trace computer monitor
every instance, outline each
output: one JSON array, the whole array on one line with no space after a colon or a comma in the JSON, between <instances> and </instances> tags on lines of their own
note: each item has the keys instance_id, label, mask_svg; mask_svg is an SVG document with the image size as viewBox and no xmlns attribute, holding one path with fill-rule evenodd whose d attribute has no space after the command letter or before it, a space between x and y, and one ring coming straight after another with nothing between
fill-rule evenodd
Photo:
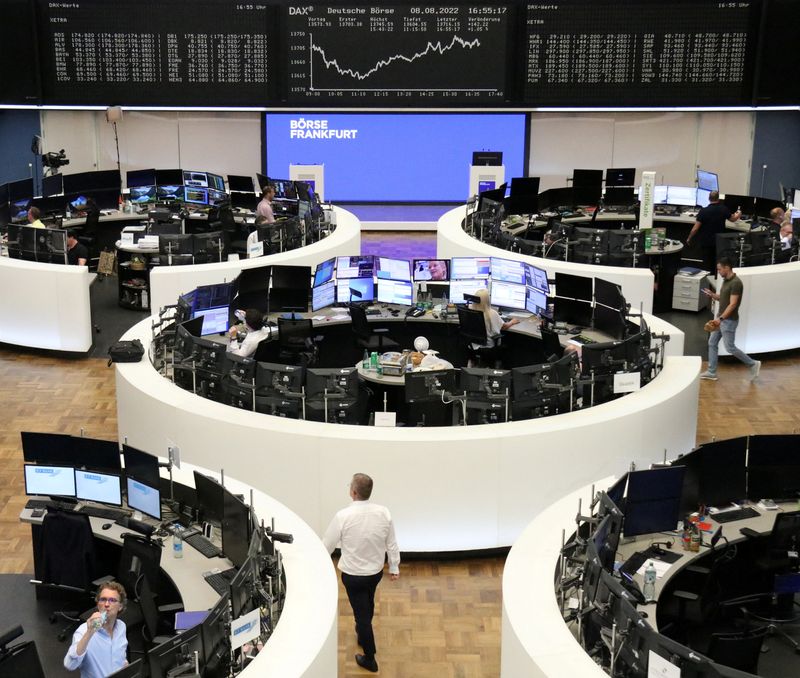
<instances>
[{"instance_id":1,"label":"computer monitor","mask_svg":"<svg viewBox=\"0 0 800 678\"><path fill-rule=\"evenodd\" d=\"M491 266L489 257L455 257L451 259L451 266L450 270L451 276L451 280L477 280L489 278Z\"/></svg>"},{"instance_id":2,"label":"computer monitor","mask_svg":"<svg viewBox=\"0 0 800 678\"><path fill-rule=\"evenodd\" d=\"M405 259L395 259L384 257L377 257L377 268L376 277L380 280L392 280L406 282L411 282L411 274L409 261Z\"/></svg>"},{"instance_id":3,"label":"computer monitor","mask_svg":"<svg viewBox=\"0 0 800 678\"><path fill-rule=\"evenodd\" d=\"M361 256L343 256L337 257L336 267L337 271L337 279L373 277L374 271L374 258L371 254Z\"/></svg>"},{"instance_id":4,"label":"computer monitor","mask_svg":"<svg viewBox=\"0 0 800 678\"><path fill-rule=\"evenodd\" d=\"M605 494L614 504L617 508L622 509L624 508L624 502L625 490L627 485L628 473L626 472L613 484L608 489Z\"/></svg>"},{"instance_id":5,"label":"computer monitor","mask_svg":"<svg viewBox=\"0 0 800 678\"><path fill-rule=\"evenodd\" d=\"M564 323L580 327L590 327L592 323L592 307L590 303L580 300L557 297L553 301L553 320L558 323Z\"/></svg>"},{"instance_id":6,"label":"computer monitor","mask_svg":"<svg viewBox=\"0 0 800 678\"><path fill-rule=\"evenodd\" d=\"M221 675L221 668L230 653L229 635L227 628L230 618L230 594L226 593L221 596L200 625L200 629L202 637L204 655L202 665L204 674L214 678Z\"/></svg>"},{"instance_id":7,"label":"computer monitor","mask_svg":"<svg viewBox=\"0 0 800 678\"><path fill-rule=\"evenodd\" d=\"M133 478L152 487L158 487L160 474L158 457L147 453L123 443L122 449L122 453L124 461L126 477Z\"/></svg>"},{"instance_id":8,"label":"computer monitor","mask_svg":"<svg viewBox=\"0 0 800 678\"><path fill-rule=\"evenodd\" d=\"M252 176L238 175L231 175L227 175L229 191L236 192L255 193L255 187Z\"/></svg>"},{"instance_id":9,"label":"computer monitor","mask_svg":"<svg viewBox=\"0 0 800 678\"><path fill-rule=\"evenodd\" d=\"M583 346L581 360L582 374L587 375L593 372L597 375L607 375L622 371L627 363L627 356L625 344L619 341L586 344Z\"/></svg>"},{"instance_id":10,"label":"computer monitor","mask_svg":"<svg viewBox=\"0 0 800 678\"><path fill-rule=\"evenodd\" d=\"M193 672L196 661L196 657L201 659L204 655L203 642L200 624L165 641L159 645L148 650L147 655L150 673L150 678L166 678ZM183 671L178 671L178 667L183 667Z\"/></svg>"},{"instance_id":11,"label":"computer monitor","mask_svg":"<svg viewBox=\"0 0 800 678\"><path fill-rule=\"evenodd\" d=\"M229 328L230 312L230 306L223 306L195 311L192 314L192 319L199 318L203 319L201 334L203 336L214 334L221 334L227 332Z\"/></svg>"},{"instance_id":12,"label":"computer monitor","mask_svg":"<svg viewBox=\"0 0 800 678\"><path fill-rule=\"evenodd\" d=\"M184 186L184 192L183 199L185 203L190 204L203 206L208 205L208 189L194 186Z\"/></svg>"},{"instance_id":13,"label":"computer monitor","mask_svg":"<svg viewBox=\"0 0 800 678\"><path fill-rule=\"evenodd\" d=\"M110 441L76 436L72 436L72 463L78 468L84 468L89 470L119 472L121 468L121 461L119 445L116 441Z\"/></svg>"},{"instance_id":14,"label":"computer monitor","mask_svg":"<svg viewBox=\"0 0 800 678\"><path fill-rule=\"evenodd\" d=\"M756 211L755 205L756 201L755 197L751 196L740 195L725 193L723 200L723 204L733 213L740 211L745 215L754 215Z\"/></svg>"},{"instance_id":15,"label":"computer monitor","mask_svg":"<svg viewBox=\"0 0 800 678\"><path fill-rule=\"evenodd\" d=\"M208 188L209 186L208 177L205 172L193 171L188 171L184 170L183 172L182 183L186 186Z\"/></svg>"},{"instance_id":16,"label":"computer monitor","mask_svg":"<svg viewBox=\"0 0 800 678\"><path fill-rule=\"evenodd\" d=\"M605 181L606 187L634 187L636 168L607 168L605 172Z\"/></svg>"},{"instance_id":17,"label":"computer monitor","mask_svg":"<svg viewBox=\"0 0 800 678\"><path fill-rule=\"evenodd\" d=\"M331 258L316 265L314 276L313 286L316 287L332 280L334 275L336 260L335 258Z\"/></svg>"},{"instance_id":18,"label":"computer monitor","mask_svg":"<svg viewBox=\"0 0 800 678\"><path fill-rule=\"evenodd\" d=\"M270 293L270 311L292 311L307 312L308 304L311 285L311 271L310 266L293 266L277 265L272 267L272 287Z\"/></svg>"},{"instance_id":19,"label":"computer monitor","mask_svg":"<svg viewBox=\"0 0 800 678\"><path fill-rule=\"evenodd\" d=\"M696 206L697 202L696 187L678 186L669 185L667 188L667 204L679 206Z\"/></svg>"},{"instance_id":20,"label":"computer monitor","mask_svg":"<svg viewBox=\"0 0 800 678\"><path fill-rule=\"evenodd\" d=\"M25 491L27 495L61 496L66 497L76 497L74 468L70 466L24 464Z\"/></svg>"},{"instance_id":21,"label":"computer monitor","mask_svg":"<svg viewBox=\"0 0 800 678\"><path fill-rule=\"evenodd\" d=\"M68 204L70 209L74 211L83 211L86 209L88 197L83 193L73 193L67 194L67 198Z\"/></svg>"},{"instance_id":22,"label":"computer monitor","mask_svg":"<svg viewBox=\"0 0 800 678\"><path fill-rule=\"evenodd\" d=\"M122 506L121 482L120 475L75 469L75 481L76 495L78 499Z\"/></svg>"},{"instance_id":23,"label":"computer monitor","mask_svg":"<svg viewBox=\"0 0 800 678\"><path fill-rule=\"evenodd\" d=\"M223 519L224 493L224 487L217 481L195 470L194 473L194 481L197 497L197 507L201 510L202 520L221 524Z\"/></svg>"},{"instance_id":24,"label":"computer monitor","mask_svg":"<svg viewBox=\"0 0 800 678\"><path fill-rule=\"evenodd\" d=\"M596 185L582 186L576 186L572 189L573 193L573 200L575 205L595 205L599 203L602 197L602 187L601 183Z\"/></svg>"},{"instance_id":25,"label":"computer monitor","mask_svg":"<svg viewBox=\"0 0 800 678\"><path fill-rule=\"evenodd\" d=\"M625 510L624 533L626 537L665 531L675 530L679 519L685 467L672 467L629 472Z\"/></svg>"},{"instance_id":26,"label":"computer monitor","mask_svg":"<svg viewBox=\"0 0 800 678\"><path fill-rule=\"evenodd\" d=\"M548 309L547 297L544 293L537 289L532 287L526 287L525 310L533 314L541 316L546 314Z\"/></svg>"},{"instance_id":27,"label":"computer monitor","mask_svg":"<svg viewBox=\"0 0 800 678\"><path fill-rule=\"evenodd\" d=\"M68 174L63 175L64 193L82 193L101 190L112 189L120 190L121 184L121 178L118 170L102 170Z\"/></svg>"},{"instance_id":28,"label":"computer monitor","mask_svg":"<svg viewBox=\"0 0 800 678\"><path fill-rule=\"evenodd\" d=\"M461 368L459 372L459 389L468 394L469 399L484 398L491 396L504 396L507 392L511 397L512 375L511 370L500 370L488 368Z\"/></svg>"},{"instance_id":29,"label":"computer monitor","mask_svg":"<svg viewBox=\"0 0 800 678\"><path fill-rule=\"evenodd\" d=\"M159 483L153 486L140 482L129 475L126 479L127 491L127 507L161 521L161 498L159 488Z\"/></svg>"},{"instance_id":30,"label":"computer monitor","mask_svg":"<svg viewBox=\"0 0 800 678\"><path fill-rule=\"evenodd\" d=\"M702 189L697 189L697 205L700 207L707 207L710 203L710 193L712 192Z\"/></svg>"},{"instance_id":31,"label":"computer monitor","mask_svg":"<svg viewBox=\"0 0 800 678\"><path fill-rule=\"evenodd\" d=\"M261 191L268 185L271 185L275 188L276 198L288 200L298 200L298 194L297 187L294 181L287 179L281 179L269 178L257 173L256 175Z\"/></svg>"},{"instance_id":32,"label":"computer monitor","mask_svg":"<svg viewBox=\"0 0 800 678\"><path fill-rule=\"evenodd\" d=\"M614 205L629 206L636 202L636 197L634 187L606 187L603 197L605 205Z\"/></svg>"},{"instance_id":33,"label":"computer monitor","mask_svg":"<svg viewBox=\"0 0 800 678\"><path fill-rule=\"evenodd\" d=\"M443 259L415 259L413 262L413 277L415 282L445 282L449 280L449 269L450 261Z\"/></svg>"},{"instance_id":34,"label":"computer monitor","mask_svg":"<svg viewBox=\"0 0 800 678\"><path fill-rule=\"evenodd\" d=\"M748 478L747 498L757 501L767 498L777 501L785 499L796 499L800 493L800 455L798 455L798 437L794 435L759 435L750 437L747 468Z\"/></svg>"},{"instance_id":35,"label":"computer monitor","mask_svg":"<svg viewBox=\"0 0 800 678\"><path fill-rule=\"evenodd\" d=\"M168 184L164 185L157 185L156 191L157 201L160 202L176 202L183 201L184 197L184 188L182 184Z\"/></svg>"},{"instance_id":36,"label":"computer monitor","mask_svg":"<svg viewBox=\"0 0 800 678\"><path fill-rule=\"evenodd\" d=\"M502 164L503 155L502 151L493 151L484 150L480 151L474 151L472 154L472 166L501 166Z\"/></svg>"},{"instance_id":37,"label":"computer monitor","mask_svg":"<svg viewBox=\"0 0 800 678\"><path fill-rule=\"evenodd\" d=\"M515 215L524 215L537 214L539 210L539 193L540 177L516 177L511 180L509 197L506 201L506 214Z\"/></svg>"},{"instance_id":38,"label":"computer monitor","mask_svg":"<svg viewBox=\"0 0 800 678\"><path fill-rule=\"evenodd\" d=\"M779 200L757 197L755 207L755 215L764 219L769 219L771 211L776 208L785 209L785 204Z\"/></svg>"},{"instance_id":39,"label":"computer monitor","mask_svg":"<svg viewBox=\"0 0 800 678\"><path fill-rule=\"evenodd\" d=\"M233 283L220 283L216 284L198 286L194 291L194 295L192 307L192 311L196 312L229 305L233 297L234 287Z\"/></svg>"},{"instance_id":40,"label":"computer monitor","mask_svg":"<svg viewBox=\"0 0 800 678\"><path fill-rule=\"evenodd\" d=\"M34 193L33 186L33 179L31 178L23 179L7 183L8 191L8 198L9 202L14 202L20 200L32 198Z\"/></svg>"},{"instance_id":41,"label":"computer monitor","mask_svg":"<svg viewBox=\"0 0 800 678\"><path fill-rule=\"evenodd\" d=\"M323 398L327 392L328 397L357 397L359 393L359 380L356 368L347 367L343 368L315 368L307 370L306 377L306 399Z\"/></svg>"},{"instance_id":42,"label":"computer monitor","mask_svg":"<svg viewBox=\"0 0 800 678\"><path fill-rule=\"evenodd\" d=\"M374 281L372 277L352 278L339 278L337 286L337 303L344 304L351 302L366 302L373 301L375 297Z\"/></svg>"},{"instance_id":43,"label":"computer monitor","mask_svg":"<svg viewBox=\"0 0 800 678\"><path fill-rule=\"evenodd\" d=\"M258 395L280 395L288 393L300 393L304 383L304 370L303 366L258 362L256 370L256 387Z\"/></svg>"},{"instance_id":44,"label":"computer monitor","mask_svg":"<svg viewBox=\"0 0 800 678\"><path fill-rule=\"evenodd\" d=\"M204 263L225 261L228 249L227 242L227 233L224 231L208 231L194 234L193 248L195 259L195 263Z\"/></svg>"},{"instance_id":45,"label":"computer monitor","mask_svg":"<svg viewBox=\"0 0 800 678\"><path fill-rule=\"evenodd\" d=\"M312 290L312 313L327 307L334 305L336 302L336 281L330 280L329 282L316 286Z\"/></svg>"},{"instance_id":46,"label":"computer monitor","mask_svg":"<svg viewBox=\"0 0 800 678\"><path fill-rule=\"evenodd\" d=\"M593 187L602 185L603 177L603 171L594 169L573 169L573 187Z\"/></svg>"},{"instance_id":47,"label":"computer monitor","mask_svg":"<svg viewBox=\"0 0 800 678\"><path fill-rule=\"evenodd\" d=\"M241 567L247 558L251 536L250 531L251 524L250 509L245 503L225 488L223 494L222 546L222 550L225 556L232 562L235 567Z\"/></svg>"},{"instance_id":48,"label":"computer monitor","mask_svg":"<svg viewBox=\"0 0 800 678\"><path fill-rule=\"evenodd\" d=\"M248 296L254 294L263 295L265 298L268 293L272 267L270 266L259 266L255 267L243 269L236 280L238 288L238 297ZM241 305L237 308L243 308Z\"/></svg>"},{"instance_id":49,"label":"computer monitor","mask_svg":"<svg viewBox=\"0 0 800 678\"><path fill-rule=\"evenodd\" d=\"M505 309L522 310L526 310L526 293L527 287L523 284L517 284L499 281L493 281L491 287L491 304Z\"/></svg>"},{"instance_id":50,"label":"computer monitor","mask_svg":"<svg viewBox=\"0 0 800 678\"><path fill-rule=\"evenodd\" d=\"M667 192L668 186L664 185L655 185L653 192L653 204L667 204ZM640 190L640 199L641 197L641 188Z\"/></svg>"},{"instance_id":51,"label":"computer monitor","mask_svg":"<svg viewBox=\"0 0 800 678\"><path fill-rule=\"evenodd\" d=\"M594 285L595 302L609 308L623 311L626 307L626 302L621 290L621 286L616 284L599 278L595 278Z\"/></svg>"},{"instance_id":52,"label":"computer monitor","mask_svg":"<svg viewBox=\"0 0 800 678\"><path fill-rule=\"evenodd\" d=\"M627 331L625 316L624 310L620 310L597 304L594 309L593 322L594 329L616 340L620 341L624 339Z\"/></svg>"},{"instance_id":53,"label":"computer monitor","mask_svg":"<svg viewBox=\"0 0 800 678\"><path fill-rule=\"evenodd\" d=\"M719 191L719 187L718 174L701 169L697 169L696 173L697 179L697 188L707 191Z\"/></svg>"},{"instance_id":54,"label":"computer monitor","mask_svg":"<svg viewBox=\"0 0 800 678\"><path fill-rule=\"evenodd\" d=\"M579 276L557 272L555 275L555 292L557 297L581 300L587 302L591 302L593 294L593 279L589 277Z\"/></svg>"},{"instance_id":55,"label":"computer monitor","mask_svg":"<svg viewBox=\"0 0 800 678\"><path fill-rule=\"evenodd\" d=\"M73 436L64 434L21 431L21 441L24 461L32 463L62 465L73 466L74 448Z\"/></svg>"},{"instance_id":56,"label":"computer monitor","mask_svg":"<svg viewBox=\"0 0 800 678\"><path fill-rule=\"evenodd\" d=\"M404 282L393 280L379 280L377 284L377 298L378 302L398 305L411 306L413 297L413 286L411 282Z\"/></svg>"},{"instance_id":57,"label":"computer monitor","mask_svg":"<svg viewBox=\"0 0 800 678\"><path fill-rule=\"evenodd\" d=\"M491 257L490 262L491 277L492 281L501 281L525 285L526 279L526 271L524 262Z\"/></svg>"},{"instance_id":58,"label":"computer monitor","mask_svg":"<svg viewBox=\"0 0 800 678\"><path fill-rule=\"evenodd\" d=\"M225 192L225 183L224 178L220 175L214 174L209 172L206 173L208 185L208 189L214 190L218 192Z\"/></svg>"},{"instance_id":59,"label":"computer monitor","mask_svg":"<svg viewBox=\"0 0 800 678\"><path fill-rule=\"evenodd\" d=\"M157 201L157 194L155 186L151 185L152 186L138 186L130 188L130 202L136 205L153 203Z\"/></svg>"},{"instance_id":60,"label":"computer monitor","mask_svg":"<svg viewBox=\"0 0 800 678\"><path fill-rule=\"evenodd\" d=\"M699 505L723 507L733 501L738 501L747 497L747 466L746 461L748 440L746 436L739 437L706 443L675 461L672 465L686 467L682 508L682 512L689 513L697 510Z\"/></svg>"},{"instance_id":61,"label":"computer monitor","mask_svg":"<svg viewBox=\"0 0 800 678\"><path fill-rule=\"evenodd\" d=\"M156 171L153 167L152 169L130 170L126 171L126 185L129 189L137 187L148 187L156 185Z\"/></svg>"},{"instance_id":62,"label":"computer monitor","mask_svg":"<svg viewBox=\"0 0 800 678\"><path fill-rule=\"evenodd\" d=\"M26 678L46 678L36 646L35 641L26 641L4 649L0 656L0 674L7 676L18 676Z\"/></svg>"},{"instance_id":63,"label":"computer monitor","mask_svg":"<svg viewBox=\"0 0 800 678\"><path fill-rule=\"evenodd\" d=\"M256 589L258 576L256 571L257 565L256 559L252 557L247 557L231 581L230 586L231 620L235 620L260 606Z\"/></svg>"},{"instance_id":64,"label":"computer monitor","mask_svg":"<svg viewBox=\"0 0 800 678\"><path fill-rule=\"evenodd\" d=\"M159 253L162 255L193 255L193 236L190 234L159 234Z\"/></svg>"},{"instance_id":65,"label":"computer monitor","mask_svg":"<svg viewBox=\"0 0 800 678\"><path fill-rule=\"evenodd\" d=\"M44 197L55 196L63 193L63 175L59 174L56 174L42 178L42 196Z\"/></svg>"},{"instance_id":66,"label":"computer monitor","mask_svg":"<svg viewBox=\"0 0 800 678\"><path fill-rule=\"evenodd\" d=\"M405 401L409 403L436 400L441 400L442 392L454 393L456 389L456 369L440 370L405 373Z\"/></svg>"},{"instance_id":67,"label":"computer monitor","mask_svg":"<svg viewBox=\"0 0 800 678\"><path fill-rule=\"evenodd\" d=\"M458 280L452 279L449 286L449 298L451 303L458 304L466 303L464 296L466 294L474 296L479 289L488 289L488 279L470 279Z\"/></svg>"},{"instance_id":68,"label":"computer monitor","mask_svg":"<svg viewBox=\"0 0 800 678\"><path fill-rule=\"evenodd\" d=\"M549 285L546 271L543 269L533 265L525 263L525 284L538 290L545 294L549 294Z\"/></svg>"},{"instance_id":69,"label":"computer monitor","mask_svg":"<svg viewBox=\"0 0 800 678\"><path fill-rule=\"evenodd\" d=\"M219 206L230 202L230 196L225 192L210 188L208 190L208 198L210 206Z\"/></svg>"}]
</instances>

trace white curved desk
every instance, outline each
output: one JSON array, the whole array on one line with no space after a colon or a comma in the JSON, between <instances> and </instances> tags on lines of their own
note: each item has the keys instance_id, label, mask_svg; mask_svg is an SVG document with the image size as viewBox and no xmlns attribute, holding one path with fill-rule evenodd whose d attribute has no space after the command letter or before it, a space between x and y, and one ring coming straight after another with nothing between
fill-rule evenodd
<instances>
[{"instance_id":1,"label":"white curved desk","mask_svg":"<svg viewBox=\"0 0 800 678\"><path fill-rule=\"evenodd\" d=\"M74 266L26 261L0 256L0 330L0 342L41 349L87 353L92 347L92 325L89 288L93 277L86 266Z\"/></svg>"},{"instance_id":2,"label":"white curved desk","mask_svg":"<svg viewBox=\"0 0 800 678\"><path fill-rule=\"evenodd\" d=\"M466 233L461 225L467 210L462 206L449 211L439 219L437 227L437 257L442 258L449 258L457 256L491 256L522 261L535 265L546 270L549 277L553 277L556 272L584 276L598 277L620 285L624 296L634 310L642 309L647 313L652 313L654 278L653 272L645 268L629 268L567 262L530 256L505 250L480 242Z\"/></svg>"},{"instance_id":3,"label":"white curved desk","mask_svg":"<svg viewBox=\"0 0 800 678\"><path fill-rule=\"evenodd\" d=\"M181 389L159 375L148 361L117 365L117 393L119 432L133 446L148 450L165 450L168 439L180 447L185 460L213 469L220 467L287 505L321 535L335 511L347 503L346 482L355 471L368 473L376 480L375 500L390 507L403 551L436 552L498 548L511 545L531 518L551 501L632 461L643 464L694 446L698 385L699 359L668 356L662 374L638 392L590 409L536 420L453 428L376 428L290 420L238 409L201 398ZM149 318L133 327L123 338L139 338L147 349L150 343Z\"/></svg>"},{"instance_id":4,"label":"white curved desk","mask_svg":"<svg viewBox=\"0 0 800 678\"><path fill-rule=\"evenodd\" d=\"M161 266L153 269L150 276L151 298L151 308L155 310L167 305L175 304L179 296L202 285L216 284L232 280L243 270L266 265L314 265L332 257L359 254L361 238L359 220L351 213L335 206L336 227L330 235L319 241L300 248L253 259L244 259L219 263L184 266Z\"/></svg>"}]
</instances>

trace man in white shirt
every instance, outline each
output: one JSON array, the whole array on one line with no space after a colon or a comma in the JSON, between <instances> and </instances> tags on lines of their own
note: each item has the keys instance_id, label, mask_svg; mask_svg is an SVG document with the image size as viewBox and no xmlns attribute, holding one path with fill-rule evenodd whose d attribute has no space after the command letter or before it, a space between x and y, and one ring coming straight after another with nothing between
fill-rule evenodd
<instances>
[{"instance_id":1,"label":"man in white shirt","mask_svg":"<svg viewBox=\"0 0 800 678\"><path fill-rule=\"evenodd\" d=\"M363 648L365 654L355 654L357 665L371 672L378 672L378 665L375 659L376 650L372 623L375 591L383 575L385 557L388 553L389 572L392 582L399 578L400 555L390 514L387 508L369 501L374 483L368 475L358 473L353 476L349 491L353 503L335 515L324 535L323 542L329 553L340 543L341 555L338 566L354 614L359 645Z\"/></svg>"},{"instance_id":2,"label":"man in white shirt","mask_svg":"<svg viewBox=\"0 0 800 678\"><path fill-rule=\"evenodd\" d=\"M275 195L275 188L272 186L266 186L262 192L262 200L257 204L256 215L266 217L267 223L274 223L275 219L272 204L273 199Z\"/></svg>"},{"instance_id":3,"label":"man in white shirt","mask_svg":"<svg viewBox=\"0 0 800 678\"><path fill-rule=\"evenodd\" d=\"M264 326L264 315L260 310L250 308L246 311L244 319L247 333L241 344L238 339L238 335L240 331L240 325L235 325L229 329L229 334L230 339L227 351L243 357L250 357L255 353L259 343L270 336L270 329Z\"/></svg>"}]
</instances>

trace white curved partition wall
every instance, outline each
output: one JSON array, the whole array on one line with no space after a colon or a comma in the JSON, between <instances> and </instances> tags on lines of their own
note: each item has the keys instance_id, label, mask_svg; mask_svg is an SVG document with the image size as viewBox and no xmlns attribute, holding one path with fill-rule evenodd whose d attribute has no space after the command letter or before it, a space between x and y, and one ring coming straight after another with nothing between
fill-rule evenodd
<instances>
[{"instance_id":1,"label":"white curved partition wall","mask_svg":"<svg viewBox=\"0 0 800 678\"><path fill-rule=\"evenodd\" d=\"M342 255L355 255L360 253L360 222L352 213L337 207L333 207L336 218L336 227L330 235L319 241L297 249L256 258L222 262L213 264L202 264L187 266L166 266L153 268L150 275L151 295L151 308L155 310L171 304L175 304L179 296L194 289L199 286L219 283L232 280L244 269L268 265L308 265L313 266L329 258Z\"/></svg>"},{"instance_id":2,"label":"white curved partition wall","mask_svg":"<svg viewBox=\"0 0 800 678\"><path fill-rule=\"evenodd\" d=\"M86 267L25 261L0 255L0 342L28 347L60 351L88 352L92 344L92 325L90 303L90 285L93 278Z\"/></svg>"},{"instance_id":3,"label":"white curved partition wall","mask_svg":"<svg viewBox=\"0 0 800 678\"><path fill-rule=\"evenodd\" d=\"M264 648L240 675L245 676L273 676L305 678L329 678L337 674L337 661L338 582L331 559L312 529L293 512L273 498L238 479L245 476L232 477L226 473L225 486L232 491L244 495L249 504L250 492L253 488L253 506L259 518L267 524L274 518L277 531L293 534L292 544L280 543L276 545L282 556L286 578L286 597L280 619ZM180 469L173 469L174 480L193 486L192 473L194 469L208 473L206 469L183 463Z\"/></svg>"},{"instance_id":4,"label":"white curved partition wall","mask_svg":"<svg viewBox=\"0 0 800 678\"><path fill-rule=\"evenodd\" d=\"M523 261L530 263L545 269L550 277L556 272L591 277L599 277L621 286L623 294L633 310L643 309L647 313L652 313L654 278L653 272L646 268L628 268L576 263L530 256L508 251L483 243L467 234L461 226L466 214L466 208L462 206L449 211L439 219L437 229L437 257L448 258L459 256L492 256Z\"/></svg>"},{"instance_id":5,"label":"white curved partition wall","mask_svg":"<svg viewBox=\"0 0 800 678\"><path fill-rule=\"evenodd\" d=\"M580 499L586 507L591 500L591 484L572 492L556 501L536 516L521 534L509 553L504 567L502 589L501 678L602 678L607 675L588 655L575 638L563 619L554 588L554 576L562 544L562 529L567 536L575 532L575 519ZM615 479L611 476L597 482L597 490L609 487Z\"/></svg>"},{"instance_id":6,"label":"white curved partition wall","mask_svg":"<svg viewBox=\"0 0 800 678\"><path fill-rule=\"evenodd\" d=\"M287 419L242 410L204 399L179 388L160 375L148 361L117 365L117 399L120 436L136 447L166 456L167 444L176 444L187 461L245 478L255 487L289 506L321 536L332 515L348 501L347 482L353 472L366 472L375 478L375 500L391 507L402 551L439 552L497 548L512 545L532 516L564 494L633 461L645 464L691 448L694 442L700 359L668 356L661 374L638 392L587 410L534 420L465 427L415 428L382 428L328 424ZM149 318L128 331L123 339L140 339L147 350L150 343Z\"/></svg>"}]
</instances>

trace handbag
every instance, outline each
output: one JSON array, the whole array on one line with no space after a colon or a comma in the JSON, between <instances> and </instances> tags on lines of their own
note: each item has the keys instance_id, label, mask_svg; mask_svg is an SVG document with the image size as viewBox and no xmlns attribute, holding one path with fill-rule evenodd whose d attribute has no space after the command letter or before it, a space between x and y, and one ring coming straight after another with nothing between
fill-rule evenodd
<instances>
[{"instance_id":1,"label":"handbag","mask_svg":"<svg viewBox=\"0 0 800 678\"><path fill-rule=\"evenodd\" d=\"M115 275L117 262L116 253L106 250L100 252L97 270L98 273L109 276Z\"/></svg>"},{"instance_id":2,"label":"handbag","mask_svg":"<svg viewBox=\"0 0 800 678\"><path fill-rule=\"evenodd\" d=\"M139 362L144 354L144 349L140 340L136 339L129 341L118 341L109 348L108 353L110 357L108 363L108 367L113 363L124 363Z\"/></svg>"}]
</instances>

